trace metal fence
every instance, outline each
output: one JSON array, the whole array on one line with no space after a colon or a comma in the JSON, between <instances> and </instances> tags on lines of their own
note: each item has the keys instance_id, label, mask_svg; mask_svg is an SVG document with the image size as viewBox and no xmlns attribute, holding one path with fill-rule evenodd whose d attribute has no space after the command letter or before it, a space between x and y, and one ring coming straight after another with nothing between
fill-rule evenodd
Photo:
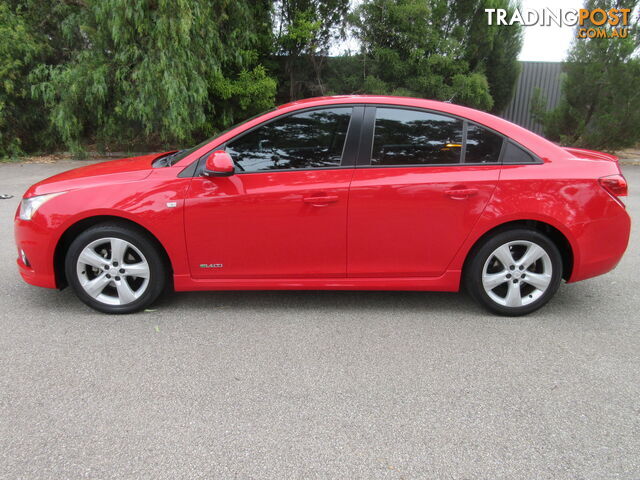
<instances>
[{"instance_id":1,"label":"metal fence","mask_svg":"<svg viewBox=\"0 0 640 480\"><path fill-rule=\"evenodd\" d=\"M562 66L562 62L534 62L526 61L521 63L521 72L517 82L513 98L501 116L510 121L542 135L542 126L533 120L531 113L531 99L536 88L540 88L543 95L547 100L547 108L551 109L558 105L561 97L561 88L560 90Z\"/></svg>"}]
</instances>

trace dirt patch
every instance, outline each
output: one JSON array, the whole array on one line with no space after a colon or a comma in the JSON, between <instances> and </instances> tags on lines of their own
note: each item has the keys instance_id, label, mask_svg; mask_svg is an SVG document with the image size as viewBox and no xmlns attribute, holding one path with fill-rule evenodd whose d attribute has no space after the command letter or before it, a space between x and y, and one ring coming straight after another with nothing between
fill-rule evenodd
<instances>
[{"instance_id":1,"label":"dirt patch","mask_svg":"<svg viewBox=\"0 0 640 480\"><path fill-rule=\"evenodd\" d=\"M51 164L61 160L67 160L72 158L72 155L60 154L48 154L50 155L35 156L23 157L21 160L22 163L31 164Z\"/></svg>"},{"instance_id":2,"label":"dirt patch","mask_svg":"<svg viewBox=\"0 0 640 480\"><path fill-rule=\"evenodd\" d=\"M621 163L628 164L632 164L636 165L640 164L640 147L634 147L636 148L631 148L615 152L615 155L619 157Z\"/></svg>"},{"instance_id":3,"label":"dirt patch","mask_svg":"<svg viewBox=\"0 0 640 480\"><path fill-rule=\"evenodd\" d=\"M62 152L64 153L56 153L41 155L26 156L18 158L14 160L10 160L18 163L31 164L51 164L65 160L71 160L80 162L85 161L105 161L138 156L146 155L150 152L112 152L108 153L88 152L85 157L79 158L70 153Z\"/></svg>"}]
</instances>

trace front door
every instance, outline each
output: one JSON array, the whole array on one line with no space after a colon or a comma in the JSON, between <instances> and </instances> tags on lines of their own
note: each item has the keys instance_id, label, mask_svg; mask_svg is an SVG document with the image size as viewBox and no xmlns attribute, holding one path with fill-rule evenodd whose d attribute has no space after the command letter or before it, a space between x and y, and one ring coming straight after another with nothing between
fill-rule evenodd
<instances>
[{"instance_id":1,"label":"front door","mask_svg":"<svg viewBox=\"0 0 640 480\"><path fill-rule=\"evenodd\" d=\"M438 276L443 274L487 204L495 188L500 172L499 158L504 137L470 122L430 111L389 107L368 107L364 129L373 141L365 143L372 146L364 158L366 164L359 165L354 174L349 200L348 276L353 277L395 277Z\"/></svg>"},{"instance_id":2,"label":"front door","mask_svg":"<svg viewBox=\"0 0 640 480\"><path fill-rule=\"evenodd\" d=\"M192 276L196 278L271 278L344 277L346 273L346 226L348 191L353 172L354 158L342 158L353 108L348 105L312 109L279 117L240 135L227 143L226 148L236 164L236 174L229 177L193 178L185 209L185 225L188 254Z\"/></svg>"}]
</instances>

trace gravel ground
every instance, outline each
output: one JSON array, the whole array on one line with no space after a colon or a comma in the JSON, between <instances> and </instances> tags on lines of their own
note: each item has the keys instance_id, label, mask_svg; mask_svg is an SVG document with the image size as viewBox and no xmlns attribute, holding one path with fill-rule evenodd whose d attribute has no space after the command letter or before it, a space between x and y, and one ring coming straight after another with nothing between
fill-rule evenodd
<instances>
[{"instance_id":1,"label":"gravel ground","mask_svg":"<svg viewBox=\"0 0 640 480\"><path fill-rule=\"evenodd\" d=\"M640 280L639 231L636 223L629 250L618 268L608 275L573 285L564 285L550 305L526 318L508 319L485 314L464 295L435 293L361 292L213 292L176 294L159 302L154 311L128 316L97 314L76 300L71 291L58 292L27 286L16 272L12 220L21 195L32 182L79 164L65 160L50 164L0 164L0 192L16 195L0 205L0 479L202 478L279 479L291 478L492 479L640 479ZM640 166L624 167L632 192L627 205L634 219L640 215Z\"/></svg>"}]
</instances>

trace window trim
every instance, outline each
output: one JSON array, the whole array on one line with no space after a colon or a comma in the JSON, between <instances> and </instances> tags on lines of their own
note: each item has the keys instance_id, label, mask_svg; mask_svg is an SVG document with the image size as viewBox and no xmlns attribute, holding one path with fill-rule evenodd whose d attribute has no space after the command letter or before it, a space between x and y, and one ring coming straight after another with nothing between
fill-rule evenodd
<instances>
[{"instance_id":1,"label":"window trim","mask_svg":"<svg viewBox=\"0 0 640 480\"><path fill-rule=\"evenodd\" d=\"M469 123L467 119L463 120L462 137L462 147L460 153L460 160L458 164L463 164L465 163L467 147L467 141L468 127ZM500 155L502 152L502 144L501 149L499 153L498 162L500 159ZM504 145L504 138L501 139Z\"/></svg>"},{"instance_id":2,"label":"window trim","mask_svg":"<svg viewBox=\"0 0 640 480\"><path fill-rule=\"evenodd\" d=\"M268 124L294 115L311 111L332 109L337 108L352 108L352 110L341 155L340 164L336 166L322 167L296 168L268 170L246 171L241 171L237 168L233 175L270 174L284 172L293 172L312 171L345 169L354 168L359 146L357 141L359 137L362 126L362 117L364 113L364 104L338 104L314 106L285 113L269 119L244 131L215 148L214 150L226 150L228 144L241 138ZM194 176L201 176L206 158L213 150L207 152L196 161L198 165L195 169ZM346 153L355 150L352 161L345 161Z\"/></svg>"},{"instance_id":3,"label":"window trim","mask_svg":"<svg viewBox=\"0 0 640 480\"><path fill-rule=\"evenodd\" d=\"M367 166L372 166L371 164L375 124L376 106L367 104L365 107L363 116L361 133L359 141L359 151L356 163L356 167Z\"/></svg>"},{"instance_id":4,"label":"window trim","mask_svg":"<svg viewBox=\"0 0 640 480\"><path fill-rule=\"evenodd\" d=\"M513 139L485 125L461 116L438 110L393 104L384 104L367 104L366 108L361 141L361 146L356 167L375 168L401 168L434 167L479 166L526 165L536 165L544 163L540 157ZM497 162L491 163L466 162L462 161L458 163L418 164L392 165L375 165L371 163L372 158L376 113L377 108L393 108L403 110L408 110L439 115L463 121L463 146L461 152L461 161L466 157L467 130L468 122L486 130L502 138L502 143ZM503 164L503 159L508 141L512 143L531 155L534 161L526 163L509 163Z\"/></svg>"}]
</instances>

